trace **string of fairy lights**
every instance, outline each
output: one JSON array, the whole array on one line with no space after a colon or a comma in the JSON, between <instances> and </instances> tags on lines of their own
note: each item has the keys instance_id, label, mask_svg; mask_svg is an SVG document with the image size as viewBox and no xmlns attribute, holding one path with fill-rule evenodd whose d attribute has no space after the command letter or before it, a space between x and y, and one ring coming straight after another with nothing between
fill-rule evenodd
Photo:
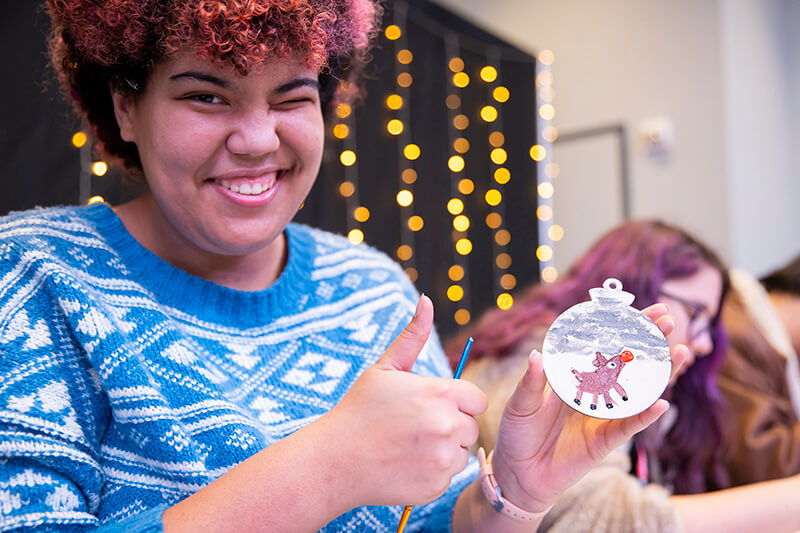
<instances>
[{"instance_id":1,"label":"string of fairy lights","mask_svg":"<svg viewBox=\"0 0 800 533\"><path fill-rule=\"evenodd\" d=\"M489 127L488 144L490 159L487 169L491 176L491 184L482 199L490 209L484 221L492 236L493 282L497 308L510 309L514 304L511 292L518 282L511 270L513 260L508 248L512 236L505 222L504 187L513 178L506 164L509 156L503 131L503 104L511 98L509 88L502 84L500 66L500 49L489 47L477 80L471 80L460 52L462 44L455 32L445 31L445 43L447 88L448 142L451 151L447 161L451 193L444 209L452 216L452 263L448 270L449 282L445 296L457 306L453 318L458 325L470 323L469 257L473 249L470 232L473 221L466 209L467 199L476 191L472 177L483 170L467 168L465 156L471 147L468 137L470 119L462 108L462 91L472 83L485 83L487 103L480 108L479 116ZM400 243L394 252L411 280L416 282L415 234L424 227L425 221L415 210L414 184L420 179L415 164L422 151L411 137L411 87L414 82L409 68L414 59L407 37L407 5L402 2L396 2L392 22L382 33L393 48L394 89L383 98L389 115L384 124L385 131L395 138L398 155L398 185L395 199L401 213ZM537 115L537 139L528 152L537 174L536 190L538 197L537 215L539 244L536 251L542 282L553 283L559 275L553 263L553 245L564 237L564 228L553 222L554 180L558 177L559 167L552 159L551 146L559 134L551 122L555 115L552 65L555 57L551 51L543 50L537 56L535 76ZM363 224L372 217L368 207L359 201L356 126L351 105L341 102L335 109L335 118L329 133L340 142L338 159L343 174L337 192L344 199L347 213L347 237L355 245L365 240ZM81 199L89 203L105 202L101 196L90 196L91 179L103 177L109 170L108 162L91 158L94 151L85 127L72 136L72 146L81 150L82 182Z\"/></svg>"}]
</instances>

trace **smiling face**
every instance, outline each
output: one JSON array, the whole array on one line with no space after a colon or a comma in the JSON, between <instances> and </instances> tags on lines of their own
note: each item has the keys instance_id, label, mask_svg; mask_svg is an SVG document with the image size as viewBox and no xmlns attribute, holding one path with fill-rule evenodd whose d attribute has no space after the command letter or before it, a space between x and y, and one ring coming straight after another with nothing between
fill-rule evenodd
<instances>
[{"instance_id":1,"label":"smiling face","mask_svg":"<svg viewBox=\"0 0 800 533\"><path fill-rule=\"evenodd\" d=\"M114 105L122 139L136 144L150 193L117 211L127 228L145 247L177 266L205 257L265 255L270 250L283 250L282 233L305 199L317 175L321 161L324 129L319 98L318 72L309 70L300 59L276 59L244 78L185 52L153 67L144 90L136 99L113 93Z\"/></svg>"},{"instance_id":2,"label":"smiling face","mask_svg":"<svg viewBox=\"0 0 800 533\"><path fill-rule=\"evenodd\" d=\"M682 375L694 362L697 358L711 353L714 348L712 334L713 319L717 315L722 291L722 277L719 271L707 264L703 264L694 274L686 277L666 280L662 286L659 301L668 305L676 323L675 328L668 338L669 345L684 344L689 348L690 355L679 371Z\"/></svg>"}]
</instances>

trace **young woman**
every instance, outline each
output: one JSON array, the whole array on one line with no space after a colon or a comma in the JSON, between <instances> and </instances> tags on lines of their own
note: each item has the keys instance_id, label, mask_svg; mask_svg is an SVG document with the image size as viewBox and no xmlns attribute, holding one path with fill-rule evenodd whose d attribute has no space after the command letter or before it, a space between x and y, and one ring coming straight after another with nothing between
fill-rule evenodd
<instances>
[{"instance_id":1,"label":"young woman","mask_svg":"<svg viewBox=\"0 0 800 533\"><path fill-rule=\"evenodd\" d=\"M800 487L800 478L703 494L698 493L730 486L723 460L726 409L715 381L725 355L726 343L718 312L729 285L726 270L711 250L678 228L654 221L631 221L607 233L573 264L569 271L552 285L536 285L516 299L512 310L488 312L468 334L474 337L473 360L462 375L485 390L490 401L487 413L479 418L480 434L478 444L489 447L502 441L502 407L523 371L529 350L540 349L548 327L563 310L588 299L587 291L611 276L620 280L625 290L637 295L633 305L640 308L656 304L666 304L677 323L667 342L673 347L679 342L689 347L686 364L673 376L665 396L673 405L665 416L562 495L539 528L539 532L686 531L794 531L800 526L800 500L793 496ZM447 347L451 358L458 341Z\"/></svg>"},{"instance_id":2,"label":"young woman","mask_svg":"<svg viewBox=\"0 0 800 533\"><path fill-rule=\"evenodd\" d=\"M436 336L431 335L432 306L385 255L326 233L289 223L315 180L321 162L325 113L337 97L340 79L352 81L376 29L379 9L370 0L300 0L140 1L50 0L53 63L62 83L93 130L102 149L148 185L148 192L125 205L54 208L14 214L0 221L0 528L80 530L118 523L123 530L386 531L396 528L403 504L416 504L408 530L519 531L534 528L556 497L594 463L667 410L663 400L639 416L613 423L557 416L567 408L545 390L540 358L534 356L509 405L508 424L494 453L494 474L483 479L501 487L506 510L497 513L476 480L478 467L466 448L478 438L475 417L486 408L486 397L471 383L453 379ZM668 333L673 322L658 305L648 312Z\"/></svg>"}]
</instances>

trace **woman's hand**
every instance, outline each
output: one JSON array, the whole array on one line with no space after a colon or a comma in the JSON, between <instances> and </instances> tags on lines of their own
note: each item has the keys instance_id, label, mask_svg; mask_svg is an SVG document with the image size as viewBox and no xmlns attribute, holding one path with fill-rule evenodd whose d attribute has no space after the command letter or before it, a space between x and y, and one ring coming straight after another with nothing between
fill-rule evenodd
<instances>
[{"instance_id":1,"label":"woman's hand","mask_svg":"<svg viewBox=\"0 0 800 533\"><path fill-rule=\"evenodd\" d=\"M600 420L583 415L565 404L548 386L543 372L541 355L534 351L530 357L527 371L508 402L501 420L499 437L493 458L494 472L505 499L530 512L543 511L553 504L562 492L577 481L590 469L618 447L659 418L668 408L668 403L662 398L642 413L628 418L615 420ZM664 304L656 304L644 310L645 314L654 321L663 333L668 336L676 324ZM673 376L688 355L688 347L678 344L671 351Z\"/></svg>"},{"instance_id":2,"label":"woman's hand","mask_svg":"<svg viewBox=\"0 0 800 533\"><path fill-rule=\"evenodd\" d=\"M464 469L469 457L467 447L477 441L478 427L474 417L487 409L487 398L476 386L466 381L421 376L409 373L430 334L433 317L432 303L427 297L421 296L415 316L376 363L365 371L339 403L325 417L331 445L336 445L350 463L344 466L351 476L350 489L354 498L353 505L387 505L428 503L445 492L453 475Z\"/></svg>"}]
</instances>

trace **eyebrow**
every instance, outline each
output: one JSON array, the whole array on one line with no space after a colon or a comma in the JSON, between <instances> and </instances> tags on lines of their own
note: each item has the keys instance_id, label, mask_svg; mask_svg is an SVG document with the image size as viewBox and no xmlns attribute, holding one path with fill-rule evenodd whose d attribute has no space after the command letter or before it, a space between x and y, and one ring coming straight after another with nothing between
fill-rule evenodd
<instances>
[{"instance_id":1,"label":"eyebrow","mask_svg":"<svg viewBox=\"0 0 800 533\"><path fill-rule=\"evenodd\" d=\"M188 71L174 75L169 78L171 81L188 80L196 80L210 83L219 87L227 89L231 88L231 83L224 79L205 73L197 71ZM302 87L311 87L319 91L321 87L320 83L314 79L305 77L292 80L276 88L273 92L277 94L283 94Z\"/></svg>"}]
</instances>

